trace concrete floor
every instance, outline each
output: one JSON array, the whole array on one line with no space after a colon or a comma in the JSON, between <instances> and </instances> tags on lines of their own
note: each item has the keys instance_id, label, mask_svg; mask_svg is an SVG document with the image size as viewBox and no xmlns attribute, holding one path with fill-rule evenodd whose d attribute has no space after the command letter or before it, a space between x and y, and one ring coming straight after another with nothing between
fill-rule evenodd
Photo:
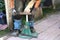
<instances>
[{"instance_id":1,"label":"concrete floor","mask_svg":"<svg viewBox=\"0 0 60 40\"><path fill-rule=\"evenodd\" d=\"M24 39L16 37L10 37L6 40L60 40L60 12L55 12L55 13L51 15L47 15L46 17L41 20L37 21L34 26L35 26L36 32L40 33L39 34L37 38L28 39ZM0 38L1 39L4 37Z\"/></svg>"},{"instance_id":2,"label":"concrete floor","mask_svg":"<svg viewBox=\"0 0 60 40\"><path fill-rule=\"evenodd\" d=\"M60 12L56 12L56 13L46 17L47 18L42 19L42 21L38 21L35 26L36 28L34 29L38 30L36 31L40 33L37 39L37 40L41 40L39 39L44 40L60 40ZM39 23L38 24L38 22L39 22Z\"/></svg>"}]
</instances>

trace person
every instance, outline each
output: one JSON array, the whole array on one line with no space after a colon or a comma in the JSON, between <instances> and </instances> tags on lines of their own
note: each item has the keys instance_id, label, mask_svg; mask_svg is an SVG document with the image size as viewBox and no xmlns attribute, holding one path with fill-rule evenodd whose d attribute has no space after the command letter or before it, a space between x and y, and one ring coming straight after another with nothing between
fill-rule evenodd
<instances>
[{"instance_id":1,"label":"person","mask_svg":"<svg viewBox=\"0 0 60 40\"><path fill-rule=\"evenodd\" d=\"M23 17L18 14L17 13L15 9L12 10L13 16L12 14L13 24L13 31L12 35L14 36L18 36L19 34L20 32L21 34L21 29L20 31L22 23L21 20L22 22L21 18Z\"/></svg>"},{"instance_id":2,"label":"person","mask_svg":"<svg viewBox=\"0 0 60 40\"><path fill-rule=\"evenodd\" d=\"M35 31L34 26L34 14L30 15L29 16L29 25L32 33L36 32ZM31 14L33 10L35 10L40 6L41 0L35 0L35 2L31 9L29 10L31 10L30 12Z\"/></svg>"}]
</instances>

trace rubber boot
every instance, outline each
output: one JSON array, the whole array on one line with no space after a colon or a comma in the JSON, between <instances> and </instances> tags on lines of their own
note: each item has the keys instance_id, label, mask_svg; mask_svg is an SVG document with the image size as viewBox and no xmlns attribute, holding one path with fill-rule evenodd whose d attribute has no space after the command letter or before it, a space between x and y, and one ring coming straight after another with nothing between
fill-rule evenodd
<instances>
[{"instance_id":1,"label":"rubber boot","mask_svg":"<svg viewBox=\"0 0 60 40\"><path fill-rule=\"evenodd\" d=\"M33 21L29 21L29 24L31 32L34 33L35 31L34 26L34 22Z\"/></svg>"},{"instance_id":2,"label":"rubber boot","mask_svg":"<svg viewBox=\"0 0 60 40\"><path fill-rule=\"evenodd\" d=\"M20 29L21 27L21 18L20 20L16 20L15 18L14 23L14 32L11 34L14 36L18 36L20 32L21 33Z\"/></svg>"}]
</instances>

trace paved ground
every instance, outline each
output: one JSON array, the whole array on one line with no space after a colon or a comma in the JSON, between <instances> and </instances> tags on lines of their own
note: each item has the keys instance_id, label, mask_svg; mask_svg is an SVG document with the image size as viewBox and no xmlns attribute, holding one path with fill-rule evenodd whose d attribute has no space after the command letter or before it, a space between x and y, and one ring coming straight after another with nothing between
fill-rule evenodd
<instances>
[{"instance_id":1,"label":"paved ground","mask_svg":"<svg viewBox=\"0 0 60 40\"><path fill-rule=\"evenodd\" d=\"M24 39L16 37L10 37L6 40L60 40L60 12L55 12L55 13L51 15L47 15L46 17L41 20L37 21L35 24L35 28L38 33L40 33L37 38L28 39ZM1 38L0 39L3 40L1 39L5 37L3 37Z\"/></svg>"}]
</instances>

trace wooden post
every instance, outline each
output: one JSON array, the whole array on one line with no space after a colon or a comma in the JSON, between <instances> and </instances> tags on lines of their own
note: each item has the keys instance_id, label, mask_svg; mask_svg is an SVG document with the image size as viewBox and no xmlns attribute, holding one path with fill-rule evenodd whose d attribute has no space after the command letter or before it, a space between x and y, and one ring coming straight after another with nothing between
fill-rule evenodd
<instances>
[{"instance_id":1,"label":"wooden post","mask_svg":"<svg viewBox=\"0 0 60 40\"><path fill-rule=\"evenodd\" d=\"M9 1L8 0L4 0L5 4L6 11L7 23L9 27L9 11L8 13L9 9L8 8L9 4L8 6Z\"/></svg>"},{"instance_id":2,"label":"wooden post","mask_svg":"<svg viewBox=\"0 0 60 40\"><path fill-rule=\"evenodd\" d=\"M53 9L56 9L55 2L55 0L52 0L52 3Z\"/></svg>"},{"instance_id":3,"label":"wooden post","mask_svg":"<svg viewBox=\"0 0 60 40\"><path fill-rule=\"evenodd\" d=\"M10 0L4 0L5 2L6 14L7 20L7 24L10 30L12 30L13 25L12 24L12 15L10 5Z\"/></svg>"}]
</instances>

